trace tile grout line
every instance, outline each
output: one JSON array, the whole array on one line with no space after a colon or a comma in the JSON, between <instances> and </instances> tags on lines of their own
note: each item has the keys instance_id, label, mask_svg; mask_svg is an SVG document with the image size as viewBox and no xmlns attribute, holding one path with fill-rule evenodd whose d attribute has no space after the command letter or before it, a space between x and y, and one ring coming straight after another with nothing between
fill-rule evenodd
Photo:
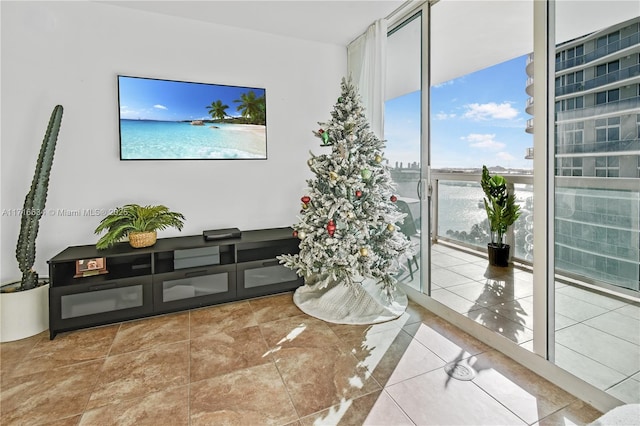
<instances>
[{"instance_id":1,"label":"tile grout line","mask_svg":"<svg viewBox=\"0 0 640 426\"><path fill-rule=\"evenodd\" d=\"M296 421L300 422L301 417L299 412L293 400L289 389L279 368L275 359L275 357L271 351L271 348L265 337L261 326L262 322L258 322L258 318L256 317L256 313L253 306L250 302L249 304L252 314L264 343L271 358L271 364L275 367L284 388L291 404L297 417Z\"/></svg>"}]
</instances>

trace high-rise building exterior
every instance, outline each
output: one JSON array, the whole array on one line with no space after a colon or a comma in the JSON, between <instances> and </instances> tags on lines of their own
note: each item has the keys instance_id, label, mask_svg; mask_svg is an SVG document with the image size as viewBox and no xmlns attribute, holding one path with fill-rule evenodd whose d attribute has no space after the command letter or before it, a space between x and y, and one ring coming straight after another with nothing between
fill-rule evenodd
<instances>
[{"instance_id":1,"label":"high-rise building exterior","mask_svg":"<svg viewBox=\"0 0 640 426\"><path fill-rule=\"evenodd\" d=\"M558 45L556 50L555 75L555 174L556 178L555 211L555 256L557 269L610 286L620 287L637 292L640 288L640 16L618 24ZM528 82L527 93L532 94L532 77ZM533 121L529 120L527 132L533 132ZM529 100L527 112L532 113L533 101ZM531 72L533 67L527 65L527 73ZM527 152L527 156L533 156L532 150Z\"/></svg>"}]
</instances>

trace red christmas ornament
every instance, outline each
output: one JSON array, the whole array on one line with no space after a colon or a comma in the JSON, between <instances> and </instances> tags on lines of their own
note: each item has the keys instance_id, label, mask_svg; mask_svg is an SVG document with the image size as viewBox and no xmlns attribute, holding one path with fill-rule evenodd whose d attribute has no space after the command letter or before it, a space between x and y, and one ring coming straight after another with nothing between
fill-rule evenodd
<instances>
[{"instance_id":1,"label":"red christmas ornament","mask_svg":"<svg viewBox=\"0 0 640 426\"><path fill-rule=\"evenodd\" d=\"M298 231L294 230L293 233L293 237L297 237L298 235Z\"/></svg>"},{"instance_id":2,"label":"red christmas ornament","mask_svg":"<svg viewBox=\"0 0 640 426\"><path fill-rule=\"evenodd\" d=\"M310 201L310 197L308 196L303 196L301 199L301 200L304 204L308 204Z\"/></svg>"},{"instance_id":3,"label":"red christmas ornament","mask_svg":"<svg viewBox=\"0 0 640 426\"><path fill-rule=\"evenodd\" d=\"M391 201L395 203L397 201L397 197L394 195L393 194L390 198Z\"/></svg>"},{"instance_id":4,"label":"red christmas ornament","mask_svg":"<svg viewBox=\"0 0 640 426\"><path fill-rule=\"evenodd\" d=\"M363 194L362 191L358 190L355 193L356 197L360 198Z\"/></svg>"},{"instance_id":5,"label":"red christmas ornament","mask_svg":"<svg viewBox=\"0 0 640 426\"><path fill-rule=\"evenodd\" d=\"M333 236L335 232L336 228L336 226L332 219L330 220L327 225L326 228L330 236Z\"/></svg>"}]
</instances>

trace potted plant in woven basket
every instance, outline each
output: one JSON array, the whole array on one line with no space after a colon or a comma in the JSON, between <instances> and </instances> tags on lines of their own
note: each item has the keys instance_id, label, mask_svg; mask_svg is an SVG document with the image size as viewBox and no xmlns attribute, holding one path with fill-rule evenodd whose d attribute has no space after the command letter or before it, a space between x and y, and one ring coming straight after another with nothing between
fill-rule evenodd
<instances>
[{"instance_id":1,"label":"potted plant in woven basket","mask_svg":"<svg viewBox=\"0 0 640 426\"><path fill-rule=\"evenodd\" d=\"M487 245L489 262L492 266L508 266L510 246L504 242L505 236L508 229L517 219L520 215L520 206L515 203L515 194L509 194L506 179L502 176L497 174L493 176L490 175L486 166L483 166L481 182L481 186L485 194L484 204L490 226L491 242Z\"/></svg>"},{"instance_id":2,"label":"potted plant in woven basket","mask_svg":"<svg viewBox=\"0 0 640 426\"><path fill-rule=\"evenodd\" d=\"M157 231L172 227L182 230L184 217L181 213L173 212L163 205L147 206L141 206L137 204L128 204L117 209L103 219L95 230L96 235L106 231L96 244L97 249L107 249L128 236L130 246L137 248L148 247L155 244L157 237Z\"/></svg>"}]
</instances>

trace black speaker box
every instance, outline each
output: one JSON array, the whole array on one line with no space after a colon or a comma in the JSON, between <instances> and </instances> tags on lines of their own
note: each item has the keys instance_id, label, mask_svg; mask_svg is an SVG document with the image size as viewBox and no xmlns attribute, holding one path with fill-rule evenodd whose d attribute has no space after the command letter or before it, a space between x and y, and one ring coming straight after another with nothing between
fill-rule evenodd
<instances>
[{"instance_id":1,"label":"black speaker box","mask_svg":"<svg viewBox=\"0 0 640 426\"><path fill-rule=\"evenodd\" d=\"M224 229L212 230L207 230L203 231L203 236L206 241L217 240L232 238L238 238L242 235L241 231L237 228L228 228Z\"/></svg>"}]
</instances>

